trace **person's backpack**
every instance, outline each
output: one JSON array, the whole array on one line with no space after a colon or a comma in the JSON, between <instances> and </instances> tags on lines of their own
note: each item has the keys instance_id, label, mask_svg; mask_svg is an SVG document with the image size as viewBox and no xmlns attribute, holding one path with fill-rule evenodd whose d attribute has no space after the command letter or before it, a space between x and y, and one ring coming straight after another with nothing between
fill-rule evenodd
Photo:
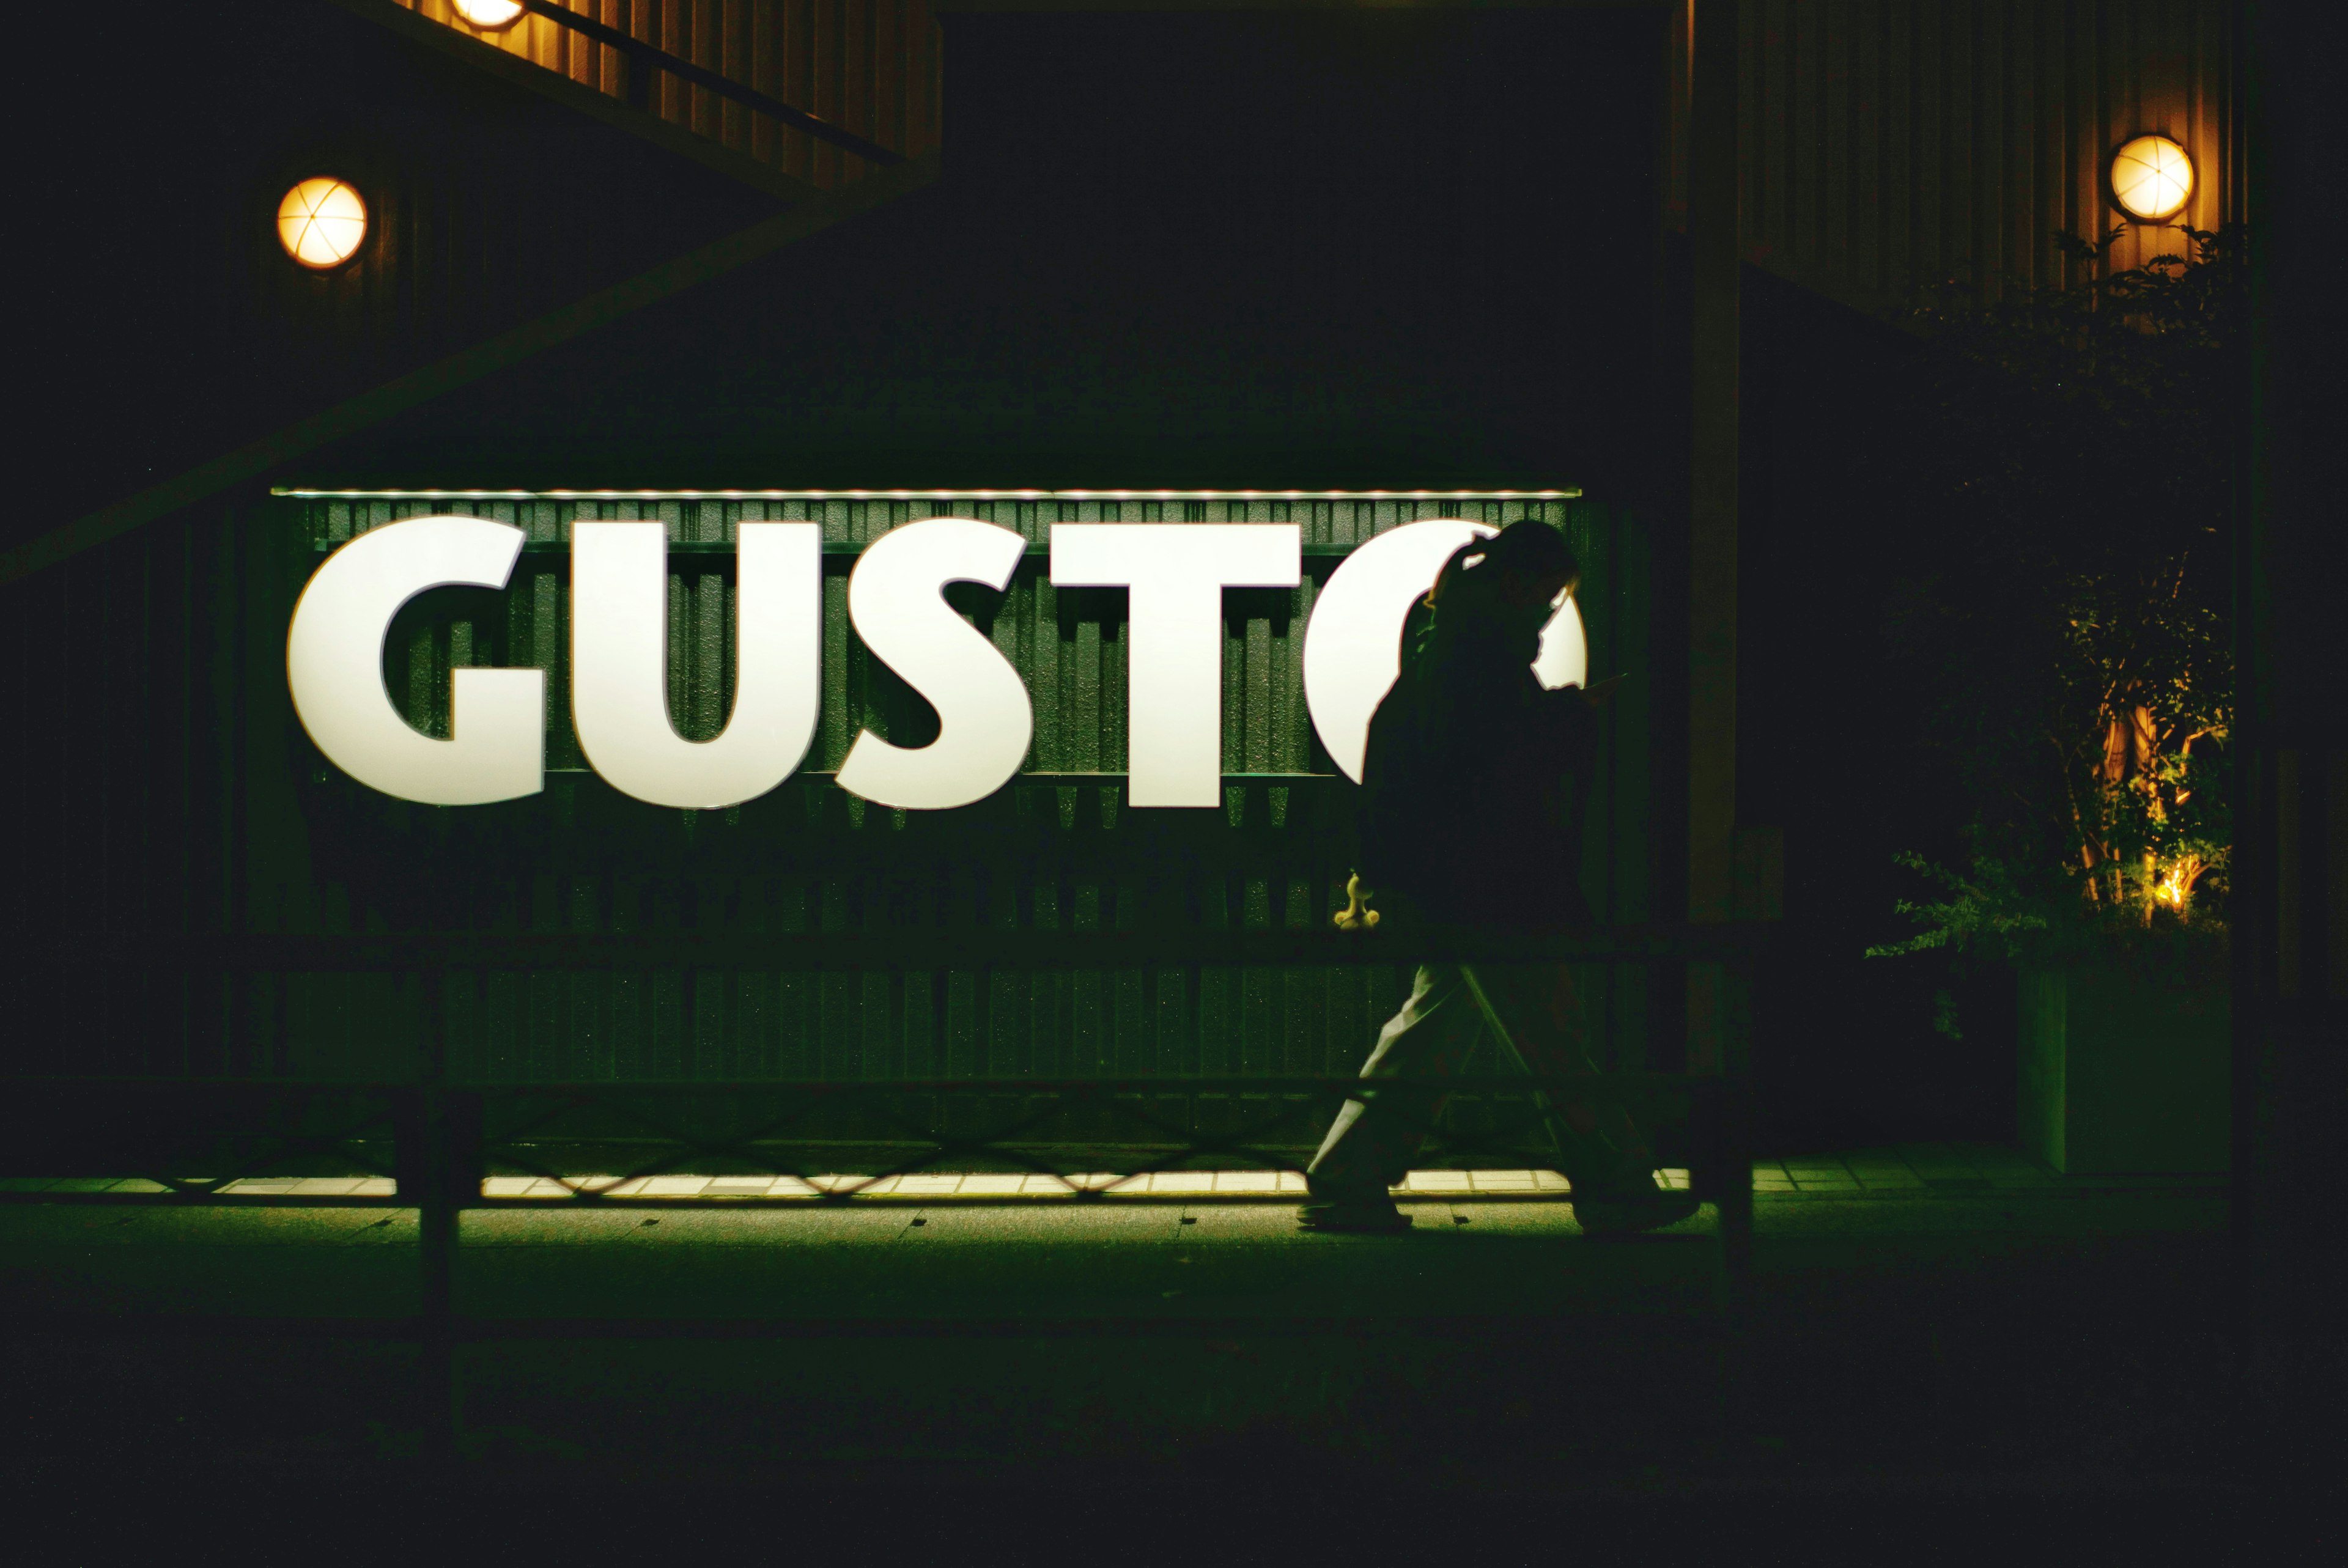
<instances>
[{"instance_id":1,"label":"person's backpack","mask_svg":"<svg viewBox=\"0 0 2348 1568\"><path fill-rule=\"evenodd\" d=\"M1471 676L1455 661L1438 662L1431 610L1421 601L1405 621L1397 681L1371 717L1355 813L1355 870L1371 890L1400 893L1439 918L1485 917L1509 923L1585 923L1589 917L1579 885L1581 815L1588 795L1594 721L1584 708L1560 709L1545 715L1551 723L1578 721L1585 734L1568 759L1540 751L1570 774L1568 820L1535 819L1508 753L1530 740L1509 732L1525 715L1488 674ZM1550 764L1518 754L1538 771ZM1529 672L1511 670L1517 679L1529 682Z\"/></svg>"}]
</instances>

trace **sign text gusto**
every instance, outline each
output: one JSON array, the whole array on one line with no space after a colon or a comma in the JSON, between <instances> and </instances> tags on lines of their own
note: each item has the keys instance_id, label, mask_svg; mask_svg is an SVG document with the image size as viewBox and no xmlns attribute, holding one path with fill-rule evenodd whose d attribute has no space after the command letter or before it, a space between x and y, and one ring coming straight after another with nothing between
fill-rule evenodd
<instances>
[{"instance_id":1,"label":"sign text gusto","mask_svg":"<svg viewBox=\"0 0 2348 1568\"><path fill-rule=\"evenodd\" d=\"M736 692L726 729L713 741L687 742L666 712L666 536L658 521L582 521L572 524L572 719L590 765L622 793L657 805L713 810L758 797L798 770L814 737L820 682L820 525L808 522L744 522L737 527ZM298 717L324 756L363 784L400 798L453 806L520 798L543 788L544 671L533 668L455 670L449 739L417 732L393 707L380 671L390 620L408 600L439 586L505 587L521 549L522 530L490 519L453 516L412 518L377 527L341 547L317 569L295 609L286 646L289 685ZM1014 531L973 518L936 518L901 524L863 549L849 579L849 618L866 648L934 706L942 726L933 743L911 749L860 732L836 776L840 787L888 807L943 810L984 799L1015 776L1033 735L1032 704L1015 668L942 597L953 581L1006 589L1026 544ZM1301 529L1295 524L1056 523L1050 531L1050 579L1056 586L1122 589L1128 592L1128 800L1136 808L1220 804L1222 591L1232 587L1294 587L1301 581ZM1306 632L1302 674L1311 719L1335 764L1358 781L1369 718L1397 674L1401 622L1452 551L1489 526L1448 518L1407 523L1350 552L1315 599ZM1587 660L1579 613L1569 597L1546 629L1534 671L1550 688L1582 682Z\"/></svg>"}]
</instances>

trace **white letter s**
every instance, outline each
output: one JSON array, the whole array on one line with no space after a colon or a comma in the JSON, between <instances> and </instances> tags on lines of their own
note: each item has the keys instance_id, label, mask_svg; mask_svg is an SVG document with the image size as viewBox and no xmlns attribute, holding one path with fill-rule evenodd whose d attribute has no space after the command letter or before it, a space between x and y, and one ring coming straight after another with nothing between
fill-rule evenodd
<instances>
[{"instance_id":1,"label":"white letter s","mask_svg":"<svg viewBox=\"0 0 2348 1568\"><path fill-rule=\"evenodd\" d=\"M943 601L941 589L951 581L977 581L998 590L1007 586L1025 547L1014 531L973 519L940 518L902 524L871 543L859 558L848 588L850 620L870 651L933 704L942 724L938 740L923 748L901 748L865 730L860 733L836 777L840 787L876 804L904 809L948 809L984 799L1014 776L1033 738L1033 711L1025 684L1003 652Z\"/></svg>"}]
</instances>

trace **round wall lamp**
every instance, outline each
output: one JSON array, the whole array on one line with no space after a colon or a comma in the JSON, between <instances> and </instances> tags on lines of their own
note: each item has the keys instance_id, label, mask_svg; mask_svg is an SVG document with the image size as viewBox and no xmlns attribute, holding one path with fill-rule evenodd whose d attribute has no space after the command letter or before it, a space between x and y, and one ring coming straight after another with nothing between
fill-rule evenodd
<instances>
[{"instance_id":1,"label":"round wall lamp","mask_svg":"<svg viewBox=\"0 0 2348 1568\"><path fill-rule=\"evenodd\" d=\"M526 7L517 0L452 0L454 9L464 21L479 30L494 31L509 27L524 15Z\"/></svg>"},{"instance_id":2,"label":"round wall lamp","mask_svg":"<svg viewBox=\"0 0 2348 1568\"><path fill-rule=\"evenodd\" d=\"M356 253L366 234L368 217L366 204L354 187L339 179L321 175L300 181L286 193L277 211L279 240L288 255L304 267L321 272L340 266Z\"/></svg>"},{"instance_id":3,"label":"round wall lamp","mask_svg":"<svg viewBox=\"0 0 2348 1568\"><path fill-rule=\"evenodd\" d=\"M2128 141L2113 155L2108 176L2115 202L2131 220L2146 222L2165 221L2183 210L2195 190L2195 171L2190 157L2178 142L2160 135L2142 135Z\"/></svg>"}]
</instances>

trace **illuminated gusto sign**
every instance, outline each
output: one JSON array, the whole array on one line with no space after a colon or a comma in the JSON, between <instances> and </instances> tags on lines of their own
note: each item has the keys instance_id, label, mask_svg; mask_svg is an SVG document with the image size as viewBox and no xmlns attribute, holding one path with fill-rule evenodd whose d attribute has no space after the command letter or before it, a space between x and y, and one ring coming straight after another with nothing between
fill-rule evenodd
<instances>
[{"instance_id":1,"label":"illuminated gusto sign","mask_svg":"<svg viewBox=\"0 0 2348 1568\"><path fill-rule=\"evenodd\" d=\"M714 810L758 797L799 769L814 736L820 693L820 525L806 521L738 524L736 700L724 732L705 743L678 735L666 709L667 538L659 521L576 521L572 528L572 723L589 764L620 792L656 805ZM302 723L327 759L362 783L396 797L451 806L516 799L542 790L546 709L541 669L456 669L447 740L413 729L392 704L381 671L391 618L410 600L437 587L504 588L522 548L522 530L490 519L448 515L381 525L342 546L317 569L294 610L286 647L290 693ZM836 775L840 787L888 807L943 810L984 799L1015 776L1033 735L1032 704L1016 669L942 596L953 581L1006 589L1026 546L1017 532L976 518L936 518L901 524L861 551L847 586L850 621L868 649L933 705L941 723L936 741L911 749L861 732ZM1301 580L1301 528L1290 523L1054 523L1049 533L1051 581L1128 591L1128 802L1138 808L1220 804L1222 594L1227 588L1295 587ZM1369 717L1396 675L1402 620L1454 548L1491 528L1455 518L1404 524L1351 551L1314 599L1302 662L1310 716L1334 764L1358 781ZM1550 688L1583 680L1586 658L1580 616L1569 598L1546 629L1534 672Z\"/></svg>"}]
</instances>

